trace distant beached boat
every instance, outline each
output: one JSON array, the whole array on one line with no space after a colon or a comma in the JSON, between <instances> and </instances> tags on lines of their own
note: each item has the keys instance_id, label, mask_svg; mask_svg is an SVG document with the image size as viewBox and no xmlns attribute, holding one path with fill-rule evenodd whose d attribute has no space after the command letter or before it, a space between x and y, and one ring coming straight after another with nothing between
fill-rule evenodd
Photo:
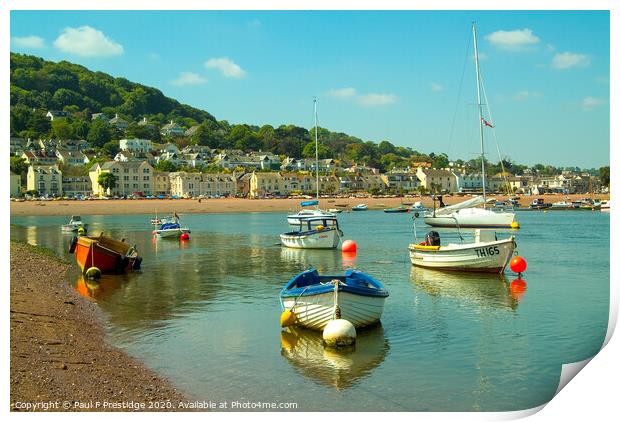
<instances>
[{"instance_id":1,"label":"distant beached boat","mask_svg":"<svg viewBox=\"0 0 620 422\"><path fill-rule=\"evenodd\" d=\"M364 211L368 210L368 206L365 204L359 204L353 207L352 206L352 211Z\"/></svg>"}]
</instances>

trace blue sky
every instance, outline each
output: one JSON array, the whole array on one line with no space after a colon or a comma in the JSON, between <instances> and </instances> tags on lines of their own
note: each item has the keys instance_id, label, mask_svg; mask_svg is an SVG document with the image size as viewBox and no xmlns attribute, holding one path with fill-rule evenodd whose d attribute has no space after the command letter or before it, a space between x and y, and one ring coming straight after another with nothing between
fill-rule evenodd
<instances>
[{"instance_id":1,"label":"blue sky","mask_svg":"<svg viewBox=\"0 0 620 422\"><path fill-rule=\"evenodd\" d=\"M479 153L475 99L475 79L471 41L471 22L476 20L483 78L501 153L516 162L530 165L542 163L560 166L598 167L609 164L609 13L604 11L544 12L465 11L457 12L431 11L308 12L122 11L11 11L11 51L32 54L55 61L63 59L160 89L167 95L233 123L313 126L312 97L318 96L320 126L375 141L386 140L424 152L447 153L450 158L471 159ZM498 157L491 130L486 130L488 158L496 162Z\"/></svg>"}]
</instances>

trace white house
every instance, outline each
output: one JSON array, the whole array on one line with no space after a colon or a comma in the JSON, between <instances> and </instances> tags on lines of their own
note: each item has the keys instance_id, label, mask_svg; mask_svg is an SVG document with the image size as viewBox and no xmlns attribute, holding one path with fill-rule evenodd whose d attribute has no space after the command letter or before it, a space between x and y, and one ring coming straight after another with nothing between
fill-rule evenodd
<instances>
[{"instance_id":1,"label":"white house","mask_svg":"<svg viewBox=\"0 0 620 422\"><path fill-rule=\"evenodd\" d=\"M151 140L143 139L121 139L119 142L119 146L122 151L129 151L133 153L138 152L146 153L151 151L152 147L152 144Z\"/></svg>"}]
</instances>

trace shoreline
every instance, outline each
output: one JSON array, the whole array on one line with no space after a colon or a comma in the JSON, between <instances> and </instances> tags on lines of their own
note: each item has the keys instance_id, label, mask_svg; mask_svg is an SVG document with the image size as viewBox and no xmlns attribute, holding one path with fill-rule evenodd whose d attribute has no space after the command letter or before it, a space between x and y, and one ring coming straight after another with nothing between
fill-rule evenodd
<instances>
[{"instance_id":1,"label":"shoreline","mask_svg":"<svg viewBox=\"0 0 620 422\"><path fill-rule=\"evenodd\" d=\"M295 212L300 209L299 202L303 199L261 199L224 198L220 199L197 199L103 200L71 201L64 200L54 201L38 201L10 202L10 216L58 216L83 215L120 215L134 214L167 215L175 212L188 214L213 213L281 212ZM369 209L378 210L391 207L398 207L402 202L410 203L421 201L423 205L429 208L433 206L432 199L428 196L408 198L350 198L321 198L319 205L321 209L337 208L347 210L358 204L364 203L368 205ZM534 198L542 198L547 202L551 203L567 199L576 200L590 196L586 194L575 194L571 195L555 195L521 196L521 207L525 209ZM444 201L446 205L454 204L470 198L472 196L444 196ZM598 194L591 196L596 199L609 199L609 194ZM506 200L508 196L502 195L489 196L501 200Z\"/></svg>"},{"instance_id":2,"label":"shoreline","mask_svg":"<svg viewBox=\"0 0 620 422\"><path fill-rule=\"evenodd\" d=\"M125 352L109 344L105 333L103 313L96 303L81 296L66 282L65 275L70 265L57 257L49 250L18 242L10 242L10 411L163 411L176 410L178 403L187 401L168 381ZM171 407L152 407L169 402Z\"/></svg>"}]
</instances>

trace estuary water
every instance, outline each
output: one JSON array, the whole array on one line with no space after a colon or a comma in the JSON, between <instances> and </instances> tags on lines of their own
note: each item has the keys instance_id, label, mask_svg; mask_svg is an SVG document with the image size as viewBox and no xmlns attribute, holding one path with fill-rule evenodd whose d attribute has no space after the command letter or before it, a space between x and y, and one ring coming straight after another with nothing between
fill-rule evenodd
<instances>
[{"instance_id":1,"label":"estuary water","mask_svg":"<svg viewBox=\"0 0 620 422\"><path fill-rule=\"evenodd\" d=\"M509 283L517 277L508 270L504 276L445 273L411 267L406 246L413 240L411 215L369 211L338 215L344 238L358 242L357 257L343 257L340 251L289 250L280 246L278 234L288 229L284 213L194 214L181 216L183 223L193 230L189 242L151 238L150 215L112 216L82 216L93 235L102 231L136 245L144 259L141 272L119 276L104 276L100 283L84 282L76 265L68 279L80 293L96 301L108 317L109 340L166 377L190 399L220 402L295 402L299 411L504 411L530 408L551 400L557 387L562 364L586 359L599 351L606 333L609 307L609 214L597 212L517 212L522 229L516 232L518 251L528 262L526 291L511 291ZM311 267L332 274L354 266L383 282L389 292L381 325L359 332L356 348L341 353L322 349L320 335L301 330L283 331L279 326L280 307L277 293L290 278ZM68 252L71 236L60 232L60 226L68 221L68 217L12 217L11 238L45 246L74 263ZM419 237L428 229L418 224Z\"/></svg>"}]
</instances>

